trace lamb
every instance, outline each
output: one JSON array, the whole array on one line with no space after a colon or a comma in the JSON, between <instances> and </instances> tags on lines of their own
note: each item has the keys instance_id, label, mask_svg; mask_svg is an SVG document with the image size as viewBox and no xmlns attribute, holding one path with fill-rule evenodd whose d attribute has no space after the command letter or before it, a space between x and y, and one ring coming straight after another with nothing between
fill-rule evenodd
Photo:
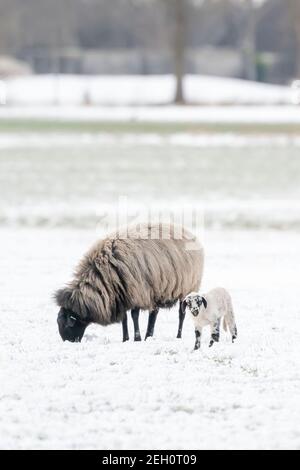
<instances>
[{"instance_id":1,"label":"lamb","mask_svg":"<svg viewBox=\"0 0 300 470\"><path fill-rule=\"evenodd\" d=\"M219 341L220 333L220 326L222 316L223 318L223 327L226 332L228 327L232 337L232 343L237 337L237 330L231 297L227 290L219 287L212 290L203 296L195 292L188 294L183 301L182 307L185 312L187 308L193 319L195 327L195 334L196 340L194 350L200 349L201 341L202 328L207 325L210 325L211 329L211 338L209 347L212 347L214 343Z\"/></svg>"},{"instance_id":2,"label":"lamb","mask_svg":"<svg viewBox=\"0 0 300 470\"><path fill-rule=\"evenodd\" d=\"M75 272L74 278L66 287L56 291L55 298L60 309L57 320L60 334L63 340L74 342L81 341L87 326L93 322L104 326L122 321L123 331L123 341L128 340L127 311L131 310L134 327L134 341L140 341L139 314L140 309L150 311L146 338L153 335L155 323L159 308L171 308L179 299L179 324L177 337L181 338L185 313L182 308L182 301L188 293L199 288L203 272L204 254L202 246L190 232L182 228L180 238L177 226L162 224L141 224L137 227L130 226L97 242L82 259Z\"/></svg>"}]
</instances>

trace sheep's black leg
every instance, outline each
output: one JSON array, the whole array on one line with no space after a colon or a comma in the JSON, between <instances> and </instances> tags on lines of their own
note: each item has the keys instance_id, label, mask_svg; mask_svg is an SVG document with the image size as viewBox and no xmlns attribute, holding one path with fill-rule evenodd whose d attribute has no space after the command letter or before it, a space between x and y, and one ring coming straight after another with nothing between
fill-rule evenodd
<instances>
[{"instance_id":1,"label":"sheep's black leg","mask_svg":"<svg viewBox=\"0 0 300 470\"><path fill-rule=\"evenodd\" d=\"M141 337L139 327L139 313L140 309L139 308L135 308L131 310L131 314L134 325L134 341L141 341Z\"/></svg>"},{"instance_id":2,"label":"sheep's black leg","mask_svg":"<svg viewBox=\"0 0 300 470\"><path fill-rule=\"evenodd\" d=\"M127 314L126 312L122 322L123 338L123 342L125 342L129 340L128 325L127 318Z\"/></svg>"},{"instance_id":3,"label":"sheep's black leg","mask_svg":"<svg viewBox=\"0 0 300 470\"><path fill-rule=\"evenodd\" d=\"M154 333L154 328L158 312L159 312L159 308L157 308L155 309L149 313L148 323L147 330L145 338L145 341L148 337L152 337Z\"/></svg>"},{"instance_id":4,"label":"sheep's black leg","mask_svg":"<svg viewBox=\"0 0 300 470\"><path fill-rule=\"evenodd\" d=\"M198 350L200 348L201 344L201 329L199 329L195 328L195 336L196 340L195 343L194 350Z\"/></svg>"},{"instance_id":5,"label":"sheep's black leg","mask_svg":"<svg viewBox=\"0 0 300 470\"><path fill-rule=\"evenodd\" d=\"M180 300L179 309L179 322L177 338L181 338L182 336L182 332L183 324L185 317L185 313L182 308L182 303Z\"/></svg>"},{"instance_id":6,"label":"sheep's black leg","mask_svg":"<svg viewBox=\"0 0 300 470\"><path fill-rule=\"evenodd\" d=\"M219 342L220 334L220 324L221 320L220 319L215 323L213 324L211 330L212 328L211 340L209 346L210 347L212 347L214 343L215 342Z\"/></svg>"}]
</instances>

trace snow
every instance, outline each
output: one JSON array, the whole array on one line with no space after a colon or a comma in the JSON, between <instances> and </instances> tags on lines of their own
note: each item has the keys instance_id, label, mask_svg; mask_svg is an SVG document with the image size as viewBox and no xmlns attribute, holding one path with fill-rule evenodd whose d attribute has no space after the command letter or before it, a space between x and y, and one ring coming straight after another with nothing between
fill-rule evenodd
<instances>
[{"instance_id":1,"label":"snow","mask_svg":"<svg viewBox=\"0 0 300 470\"><path fill-rule=\"evenodd\" d=\"M300 188L297 176L300 170L298 138L276 135L272 137L225 135L198 136L177 134L168 135L120 134L37 134L25 133L0 135L0 224L12 227L74 227L93 228L104 214L115 214L116 206L120 197L126 196L131 213L135 213L141 204L151 207L154 213L163 208L180 214L186 205L191 205L199 213L204 215L206 227L253 228L300 229ZM169 184L165 184L167 174Z\"/></svg>"},{"instance_id":2,"label":"snow","mask_svg":"<svg viewBox=\"0 0 300 470\"><path fill-rule=\"evenodd\" d=\"M300 333L299 304L300 228L299 139L288 134L264 135L170 133L170 134L31 132L18 133L14 132L0 134L0 281L1 303L0 330L0 449L234 449L300 449L299 355ZM206 250L204 291L217 286L225 286L233 296L239 336L234 346L223 331L220 343L209 349L207 330L200 351L193 352L194 337L192 320L186 318L183 340L176 340L178 314L176 308L159 312L155 337L147 342L121 342L121 325L104 328L96 325L89 326L81 344L62 343L56 323L57 310L52 297L53 292L70 279L74 265L100 234L102 214L114 212L119 198L127 196L130 211L135 212L143 203L155 209L166 207L174 211L189 204L204 214L205 230L201 238ZM1 117L16 117L52 118L60 114L63 119L98 119L108 113L111 119L145 118L178 119L214 119L259 121L264 116L267 122L299 122L298 108L275 108L154 108L5 108L1 109ZM145 333L147 314L141 314L141 330Z\"/></svg>"},{"instance_id":3,"label":"snow","mask_svg":"<svg viewBox=\"0 0 300 470\"><path fill-rule=\"evenodd\" d=\"M140 213L145 213L145 209L151 208L152 213L156 214L160 212L175 215L180 221L185 209L190 206L193 210L205 223L206 227L219 229L238 228L263 230L268 229L291 230L300 230L300 204L299 200L284 199L272 200L264 199L250 200L246 199L238 201L233 199L228 199L213 201L205 200L201 203L191 203L184 204L168 202L162 199L150 204L142 200L134 202L133 198L126 199L129 216L133 217ZM93 228L96 224L101 235L106 226L108 215L112 215L112 220L116 217L118 200L114 203L103 203L91 200L77 202L76 211L72 207L76 200L60 201L55 204L43 200L41 195L41 200L20 205L20 207L14 205L6 206L6 200L0 207L0 224L11 228L28 227L40 227L55 228L60 227Z\"/></svg>"},{"instance_id":4,"label":"snow","mask_svg":"<svg viewBox=\"0 0 300 470\"><path fill-rule=\"evenodd\" d=\"M103 121L110 122L131 122L135 123L144 122L180 123L219 124L227 123L232 124L300 124L300 116L299 107L295 106L244 106L240 105L234 106L152 106L117 106L31 106L11 106L0 107L0 119L18 119L74 121L83 122Z\"/></svg>"},{"instance_id":5,"label":"snow","mask_svg":"<svg viewBox=\"0 0 300 470\"><path fill-rule=\"evenodd\" d=\"M76 134L77 133L49 132L44 134L31 132L26 132L26 134L10 132L0 134L0 150L13 149L20 149L27 147L34 149L61 148L71 148L75 145L82 148L98 146L109 147L129 147L133 148L140 147L181 147L204 148L254 148L261 147L265 148L274 147L300 147L300 136L281 133L274 135L263 134L261 135L249 135L234 133L215 133L211 134L207 133L196 134L180 132L166 134L152 133L133 133L126 132L118 133L107 133L103 132L93 133L88 132Z\"/></svg>"},{"instance_id":6,"label":"snow","mask_svg":"<svg viewBox=\"0 0 300 470\"><path fill-rule=\"evenodd\" d=\"M158 318L155 337L152 341L121 343L121 325L108 327L90 326L81 344L63 343L58 334L56 322L56 309L51 298L52 292L70 278L72 267L96 236L94 231L68 229L58 230L26 229L13 230L3 227L0 234L0 287L1 291L0 352L1 385L0 394L0 447L11 449L131 449L205 449L210 448L277 449L300 449L299 357L300 329L298 291L300 256L299 234L290 232L256 231L207 231L204 238L207 256L203 289L207 290L217 285L224 285L231 292L235 306L239 337L234 346L223 331L220 343L209 350L207 332L200 352L193 352L194 338L192 320L186 318L183 341L175 339L177 324L177 310L161 311ZM146 314L142 314L142 331L145 332Z\"/></svg>"},{"instance_id":7,"label":"snow","mask_svg":"<svg viewBox=\"0 0 300 470\"><path fill-rule=\"evenodd\" d=\"M7 104L12 105L80 105L84 104L103 105L158 105L172 103L175 92L175 79L172 75L158 76L90 76L62 75L43 75L8 79L4 82L6 86L5 94ZM281 86L252 82L236 79L207 76L187 75L184 81L187 101L191 103L214 105L219 104L240 104L262 104L266 105L285 104L293 104L295 91L290 86Z\"/></svg>"}]
</instances>

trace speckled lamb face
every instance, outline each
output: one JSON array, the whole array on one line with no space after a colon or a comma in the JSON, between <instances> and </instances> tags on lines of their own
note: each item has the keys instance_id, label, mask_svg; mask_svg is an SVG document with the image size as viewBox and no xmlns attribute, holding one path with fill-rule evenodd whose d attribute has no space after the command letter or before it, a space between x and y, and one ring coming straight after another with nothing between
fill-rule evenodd
<instances>
[{"instance_id":1,"label":"speckled lamb face","mask_svg":"<svg viewBox=\"0 0 300 470\"><path fill-rule=\"evenodd\" d=\"M194 295L196 296L191 296L186 299L186 304L192 315L196 316L198 315L203 301L201 296L199 295Z\"/></svg>"}]
</instances>

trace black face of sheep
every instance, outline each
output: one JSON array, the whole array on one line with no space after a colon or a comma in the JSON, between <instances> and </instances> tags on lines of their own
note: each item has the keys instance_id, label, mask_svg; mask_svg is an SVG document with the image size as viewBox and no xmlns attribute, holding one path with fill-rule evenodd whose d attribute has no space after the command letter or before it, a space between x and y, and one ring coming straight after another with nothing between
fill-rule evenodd
<instances>
[{"instance_id":1,"label":"black face of sheep","mask_svg":"<svg viewBox=\"0 0 300 470\"><path fill-rule=\"evenodd\" d=\"M85 330L88 325L88 323L83 322L78 316L71 311L64 308L61 308L58 315L57 321L60 335L64 342L66 340L72 342L80 342L84 334Z\"/></svg>"},{"instance_id":2,"label":"black face of sheep","mask_svg":"<svg viewBox=\"0 0 300 470\"><path fill-rule=\"evenodd\" d=\"M150 315L146 337L153 335L158 308L168 308L185 297L188 292L197 292L200 286L203 268L204 254L202 246L192 234L181 227L177 228L171 224L136 224L120 229L104 238L97 241L82 258L75 269L73 279L64 287L55 292L54 299L61 310L58 319L59 331L63 340L80 341L88 324L92 323L104 326L123 322L123 341L129 340L126 312L131 311L135 329L135 341L141 341L138 322L139 310L149 310ZM176 337L181 338L184 316L184 311L180 308L178 333Z\"/></svg>"}]
</instances>

